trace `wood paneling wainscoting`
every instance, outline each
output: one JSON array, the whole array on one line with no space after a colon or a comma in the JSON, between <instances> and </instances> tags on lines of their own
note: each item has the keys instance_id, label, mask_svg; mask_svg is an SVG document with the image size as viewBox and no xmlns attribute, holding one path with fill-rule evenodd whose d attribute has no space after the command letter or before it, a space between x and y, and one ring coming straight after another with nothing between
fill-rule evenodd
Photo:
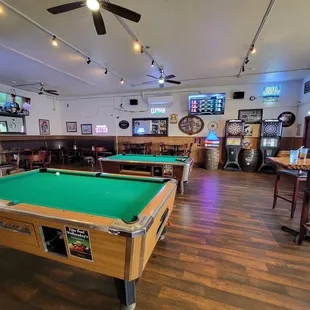
<instances>
[{"instance_id":1,"label":"wood paneling wainscoting","mask_svg":"<svg viewBox=\"0 0 310 310\"><path fill-rule=\"evenodd\" d=\"M63 143L64 146L71 147L75 144L79 147L103 146L107 147L109 151L122 153L122 144L126 142L137 143L152 142L152 154L160 154L160 143L162 142L168 144L188 144L193 143L192 152L196 165L202 165L203 161L203 155L204 143L199 146L194 142L196 137L204 139L206 137L179 136L161 137L142 137L122 136L118 137L114 136L106 136L60 135L41 136L37 135L30 136L26 135L4 135L0 137L0 150L12 147L28 148L38 148L41 146L52 148L56 148ZM302 138L282 137L280 145L280 150L298 149L302 144ZM224 147L225 138L220 137L220 162L224 161L226 156ZM259 138L255 137L251 137L253 148L257 148L259 144Z\"/></svg>"}]
</instances>

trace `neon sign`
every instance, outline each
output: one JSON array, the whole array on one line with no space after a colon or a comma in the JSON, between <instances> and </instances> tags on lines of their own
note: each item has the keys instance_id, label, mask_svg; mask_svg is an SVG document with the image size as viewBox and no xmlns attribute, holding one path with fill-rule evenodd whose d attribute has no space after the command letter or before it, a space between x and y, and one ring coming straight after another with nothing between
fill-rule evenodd
<instances>
[{"instance_id":1,"label":"neon sign","mask_svg":"<svg viewBox=\"0 0 310 310\"><path fill-rule=\"evenodd\" d=\"M166 113L166 108L151 108L151 114L156 115L162 114Z\"/></svg>"},{"instance_id":2,"label":"neon sign","mask_svg":"<svg viewBox=\"0 0 310 310\"><path fill-rule=\"evenodd\" d=\"M96 125L95 129L95 133L100 134L104 134L108 133L108 129L106 125Z\"/></svg>"}]
</instances>

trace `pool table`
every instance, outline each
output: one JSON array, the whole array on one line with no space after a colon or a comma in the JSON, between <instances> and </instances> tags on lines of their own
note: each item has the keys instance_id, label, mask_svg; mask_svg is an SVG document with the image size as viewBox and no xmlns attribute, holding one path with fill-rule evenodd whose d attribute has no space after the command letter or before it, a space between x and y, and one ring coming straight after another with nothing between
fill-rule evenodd
<instances>
[{"instance_id":1,"label":"pool table","mask_svg":"<svg viewBox=\"0 0 310 310\"><path fill-rule=\"evenodd\" d=\"M0 244L12 248L113 277L117 293L121 303L121 309L130 310L134 309L136 301L135 292L136 281L140 277L157 242L165 231L165 227L173 209L177 184L175 180L163 178L149 178L133 176L51 169L47 168L9 176L0 179Z\"/></svg>"},{"instance_id":2,"label":"pool table","mask_svg":"<svg viewBox=\"0 0 310 310\"><path fill-rule=\"evenodd\" d=\"M179 183L180 192L184 194L184 183L187 182L193 166L194 160L193 158L185 156L175 156L153 155L118 154L114 156L99 158L100 167L102 172L110 173L136 175L155 177L166 177L176 179ZM184 160L182 162L178 159Z\"/></svg>"}]
</instances>

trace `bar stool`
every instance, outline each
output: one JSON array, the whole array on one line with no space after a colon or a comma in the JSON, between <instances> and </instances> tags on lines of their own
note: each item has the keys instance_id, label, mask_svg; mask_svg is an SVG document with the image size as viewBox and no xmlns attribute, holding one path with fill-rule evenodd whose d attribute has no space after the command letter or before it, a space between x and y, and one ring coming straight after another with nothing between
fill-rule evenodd
<instances>
[{"instance_id":1,"label":"bar stool","mask_svg":"<svg viewBox=\"0 0 310 310\"><path fill-rule=\"evenodd\" d=\"M291 203L291 213L290 217L293 218L294 216L295 211L298 198L298 197L300 182L306 182L307 178L307 173L302 171L294 170L278 170L276 174L276 179L274 191L273 209L275 209L277 203L277 199L279 198ZM294 188L293 192L292 199L290 199L286 197L279 194L279 188L280 180L281 176L286 176L292 179L294 179Z\"/></svg>"}]
</instances>

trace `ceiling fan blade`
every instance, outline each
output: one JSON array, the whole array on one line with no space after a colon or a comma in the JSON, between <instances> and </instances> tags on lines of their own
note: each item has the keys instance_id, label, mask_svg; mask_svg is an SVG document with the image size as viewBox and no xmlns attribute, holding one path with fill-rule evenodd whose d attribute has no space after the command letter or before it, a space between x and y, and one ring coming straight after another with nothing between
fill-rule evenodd
<instances>
[{"instance_id":1,"label":"ceiling fan blade","mask_svg":"<svg viewBox=\"0 0 310 310\"><path fill-rule=\"evenodd\" d=\"M172 74L167 76L166 75L165 79L170 80L168 79L175 78L175 75Z\"/></svg>"},{"instance_id":2,"label":"ceiling fan blade","mask_svg":"<svg viewBox=\"0 0 310 310\"><path fill-rule=\"evenodd\" d=\"M160 84L159 83L159 88L164 88L164 83Z\"/></svg>"},{"instance_id":3,"label":"ceiling fan blade","mask_svg":"<svg viewBox=\"0 0 310 310\"><path fill-rule=\"evenodd\" d=\"M148 75L147 73L147 76L152 78L158 80L159 78L152 75Z\"/></svg>"},{"instance_id":4,"label":"ceiling fan blade","mask_svg":"<svg viewBox=\"0 0 310 310\"><path fill-rule=\"evenodd\" d=\"M96 30L98 35L102 35L106 34L106 30L105 26L100 10L96 11L92 11L93 19Z\"/></svg>"},{"instance_id":5,"label":"ceiling fan blade","mask_svg":"<svg viewBox=\"0 0 310 310\"><path fill-rule=\"evenodd\" d=\"M52 93L58 93L58 91L56 90L44 90L45 92Z\"/></svg>"},{"instance_id":6,"label":"ceiling fan blade","mask_svg":"<svg viewBox=\"0 0 310 310\"><path fill-rule=\"evenodd\" d=\"M58 96L59 95L57 91L53 92L51 91L45 90L43 91L49 94Z\"/></svg>"},{"instance_id":7,"label":"ceiling fan blade","mask_svg":"<svg viewBox=\"0 0 310 310\"><path fill-rule=\"evenodd\" d=\"M164 81L168 83L180 85L182 83L179 81L170 80L166 80Z\"/></svg>"},{"instance_id":8,"label":"ceiling fan blade","mask_svg":"<svg viewBox=\"0 0 310 310\"><path fill-rule=\"evenodd\" d=\"M102 7L106 10L121 17L122 17L137 23L140 21L141 17L141 15L135 12L120 6L105 1L101 1Z\"/></svg>"},{"instance_id":9,"label":"ceiling fan blade","mask_svg":"<svg viewBox=\"0 0 310 310\"><path fill-rule=\"evenodd\" d=\"M47 9L47 11L53 14L58 14L63 13L76 9L83 7L86 5L86 1L79 1L71 3L61 5Z\"/></svg>"}]
</instances>

